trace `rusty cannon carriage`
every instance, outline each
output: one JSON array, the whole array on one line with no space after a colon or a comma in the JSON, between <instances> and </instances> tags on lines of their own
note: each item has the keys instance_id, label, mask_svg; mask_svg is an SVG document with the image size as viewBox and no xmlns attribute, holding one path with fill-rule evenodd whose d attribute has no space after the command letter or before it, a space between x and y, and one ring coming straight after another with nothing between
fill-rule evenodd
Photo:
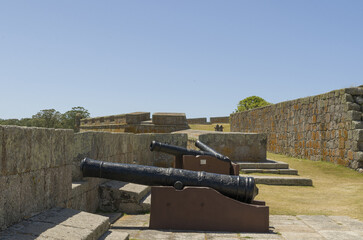
<instances>
[{"instance_id":1,"label":"rusty cannon carriage","mask_svg":"<svg viewBox=\"0 0 363 240\"><path fill-rule=\"evenodd\" d=\"M269 209L264 202L253 200L258 193L258 189L255 184L254 178L248 177L219 174L206 172L172 168L164 168L131 164L114 163L101 161L85 158L81 163L81 170L84 177L92 177L116 180L152 186L151 191L151 199L150 222L149 228L154 229L192 230L205 231L232 231L255 232L268 232L269 228Z\"/></svg>"}]
</instances>

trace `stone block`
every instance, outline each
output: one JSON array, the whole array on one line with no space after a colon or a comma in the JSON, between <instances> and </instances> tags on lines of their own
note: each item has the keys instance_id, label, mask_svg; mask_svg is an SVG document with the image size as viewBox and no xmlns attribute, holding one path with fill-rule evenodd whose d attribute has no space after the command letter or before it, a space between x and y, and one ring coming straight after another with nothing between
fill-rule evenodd
<instances>
[{"instance_id":1,"label":"stone block","mask_svg":"<svg viewBox=\"0 0 363 240\"><path fill-rule=\"evenodd\" d=\"M108 231L100 237L99 240L128 240L129 238L129 233L125 232L113 231Z\"/></svg>"},{"instance_id":2,"label":"stone block","mask_svg":"<svg viewBox=\"0 0 363 240\"><path fill-rule=\"evenodd\" d=\"M72 130L65 130L65 134L64 132L65 138L65 159L64 163L67 165L73 164L72 163L74 157L75 151L74 145L75 143L74 135L74 131Z\"/></svg>"},{"instance_id":3,"label":"stone block","mask_svg":"<svg viewBox=\"0 0 363 240\"><path fill-rule=\"evenodd\" d=\"M154 113L152 117L152 123L156 125L187 125L187 122L185 113Z\"/></svg>"},{"instance_id":4,"label":"stone block","mask_svg":"<svg viewBox=\"0 0 363 240\"><path fill-rule=\"evenodd\" d=\"M363 141L363 129L357 129L353 130L353 140L356 141Z\"/></svg>"},{"instance_id":5,"label":"stone block","mask_svg":"<svg viewBox=\"0 0 363 240\"><path fill-rule=\"evenodd\" d=\"M347 110L350 111L350 110L359 111L361 110L361 106L359 104L355 103L347 103Z\"/></svg>"},{"instance_id":6,"label":"stone block","mask_svg":"<svg viewBox=\"0 0 363 240\"><path fill-rule=\"evenodd\" d=\"M63 206L66 204L67 200L71 194L72 183L71 174L72 174L70 165L60 167L46 169L45 174L45 185L44 192L46 204L47 208L58 206Z\"/></svg>"},{"instance_id":7,"label":"stone block","mask_svg":"<svg viewBox=\"0 0 363 240\"><path fill-rule=\"evenodd\" d=\"M225 116L223 117L210 117L210 123L229 123L229 116Z\"/></svg>"},{"instance_id":8,"label":"stone block","mask_svg":"<svg viewBox=\"0 0 363 240\"><path fill-rule=\"evenodd\" d=\"M188 124L206 124L207 122L207 118L188 118L187 120Z\"/></svg>"},{"instance_id":9,"label":"stone block","mask_svg":"<svg viewBox=\"0 0 363 240\"><path fill-rule=\"evenodd\" d=\"M363 129L363 121L352 121L352 129Z\"/></svg>"},{"instance_id":10,"label":"stone block","mask_svg":"<svg viewBox=\"0 0 363 240\"><path fill-rule=\"evenodd\" d=\"M261 162L266 161L267 142L267 138L266 134L242 133L211 133L209 134L203 134L199 136L199 140L218 152L229 157L233 161Z\"/></svg>"},{"instance_id":11,"label":"stone block","mask_svg":"<svg viewBox=\"0 0 363 240\"><path fill-rule=\"evenodd\" d=\"M11 126L2 126L2 148L1 155L2 153L1 164L1 175L11 175L31 170L36 167L36 163L31 161L31 156L33 151L32 146L32 128L19 127Z\"/></svg>"},{"instance_id":12,"label":"stone block","mask_svg":"<svg viewBox=\"0 0 363 240\"><path fill-rule=\"evenodd\" d=\"M71 157L67 155L67 151L66 146L68 146L68 144L72 144L72 141L69 139L66 140L65 133L68 131L66 130L55 129L52 139L52 147L51 151L52 155L52 160L51 167L59 167L57 166L65 165L67 161L69 162L73 159L66 159ZM67 141L71 142L67 144Z\"/></svg>"},{"instance_id":13,"label":"stone block","mask_svg":"<svg viewBox=\"0 0 363 240\"><path fill-rule=\"evenodd\" d=\"M351 95L363 95L363 88L355 87L357 88L347 88L345 89L345 93L347 93Z\"/></svg>"},{"instance_id":14,"label":"stone block","mask_svg":"<svg viewBox=\"0 0 363 240\"><path fill-rule=\"evenodd\" d=\"M363 97L361 96L355 96L354 99L357 104L362 105L363 105Z\"/></svg>"},{"instance_id":15,"label":"stone block","mask_svg":"<svg viewBox=\"0 0 363 240\"><path fill-rule=\"evenodd\" d=\"M143 121L151 120L150 119L150 112L136 112L132 113L126 114L126 123L129 124L139 124Z\"/></svg>"},{"instance_id":16,"label":"stone block","mask_svg":"<svg viewBox=\"0 0 363 240\"><path fill-rule=\"evenodd\" d=\"M20 188L20 197L19 201L21 202L20 209L21 215L27 218L35 214L35 213L43 211L47 208L44 191L45 187L45 169L34 171L21 174L20 178L21 183Z\"/></svg>"},{"instance_id":17,"label":"stone block","mask_svg":"<svg viewBox=\"0 0 363 240\"><path fill-rule=\"evenodd\" d=\"M352 96L352 95L345 93L343 96L343 101L348 102L354 102L354 100Z\"/></svg>"},{"instance_id":18,"label":"stone block","mask_svg":"<svg viewBox=\"0 0 363 240\"><path fill-rule=\"evenodd\" d=\"M354 160L359 162L363 162L363 152L361 151L357 152L355 152L354 155Z\"/></svg>"},{"instance_id":19,"label":"stone block","mask_svg":"<svg viewBox=\"0 0 363 240\"><path fill-rule=\"evenodd\" d=\"M78 210L63 208L54 208L31 218L29 222L35 223L40 222L44 222L55 225L57 229L61 226L68 227L73 227L75 231L82 229L88 229L92 236L90 239L97 239L108 229L109 225L109 221L107 217L102 216L85 212L82 212ZM71 239L71 235L66 234L62 239Z\"/></svg>"},{"instance_id":20,"label":"stone block","mask_svg":"<svg viewBox=\"0 0 363 240\"><path fill-rule=\"evenodd\" d=\"M17 222L22 219L22 217L20 209L22 204L20 200L21 198L20 194L21 190L21 177L17 175L13 175L9 176L0 176L0 191L1 195L0 200L0 231L11 225Z\"/></svg>"},{"instance_id":21,"label":"stone block","mask_svg":"<svg viewBox=\"0 0 363 240\"><path fill-rule=\"evenodd\" d=\"M351 110L347 112L347 118L352 120L353 121L362 121L362 113L359 111Z\"/></svg>"},{"instance_id":22,"label":"stone block","mask_svg":"<svg viewBox=\"0 0 363 240\"><path fill-rule=\"evenodd\" d=\"M52 162L52 152L53 148L52 145L53 141L52 138L54 137L55 129L39 128L32 128L31 145L31 155L32 169L33 171L44 168L53 167L54 162Z\"/></svg>"}]
</instances>

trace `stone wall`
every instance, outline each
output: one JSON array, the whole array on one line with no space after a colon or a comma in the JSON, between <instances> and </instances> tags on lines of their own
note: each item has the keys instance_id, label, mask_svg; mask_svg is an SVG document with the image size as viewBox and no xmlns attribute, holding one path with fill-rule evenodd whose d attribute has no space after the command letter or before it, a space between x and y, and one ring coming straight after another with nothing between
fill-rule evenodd
<instances>
[{"instance_id":1,"label":"stone wall","mask_svg":"<svg viewBox=\"0 0 363 240\"><path fill-rule=\"evenodd\" d=\"M116 132L144 133L169 133L180 130L189 129L185 114L183 113L154 113L151 120L150 117L150 112L136 112L120 115L115 115L111 116L83 119L80 120L80 127L79 125L80 132L91 131Z\"/></svg>"},{"instance_id":2,"label":"stone wall","mask_svg":"<svg viewBox=\"0 0 363 240\"><path fill-rule=\"evenodd\" d=\"M60 206L65 207L70 196L72 179L71 175L73 151L73 130L62 130L5 126L0 126L0 195L0 230L24 218L30 217L35 213L56 206Z\"/></svg>"},{"instance_id":3,"label":"stone wall","mask_svg":"<svg viewBox=\"0 0 363 240\"><path fill-rule=\"evenodd\" d=\"M332 91L328 93L315 96L298 99L239 113L231 114L231 131L236 132L247 132L266 133L268 141L267 145L268 151L279 153L301 158L327 161L351 167L355 169L363 167L363 126L362 121L363 91L363 87L356 87Z\"/></svg>"},{"instance_id":4,"label":"stone wall","mask_svg":"<svg viewBox=\"0 0 363 240\"><path fill-rule=\"evenodd\" d=\"M216 151L224 155L229 157L232 161L243 162L266 162L266 134L246 133L233 133L229 132L227 133L213 133L203 134L199 135L199 140L207 145Z\"/></svg>"},{"instance_id":5,"label":"stone wall","mask_svg":"<svg viewBox=\"0 0 363 240\"><path fill-rule=\"evenodd\" d=\"M207 124L207 118L188 118L187 120L188 124Z\"/></svg>"},{"instance_id":6,"label":"stone wall","mask_svg":"<svg viewBox=\"0 0 363 240\"><path fill-rule=\"evenodd\" d=\"M186 147L187 143L187 134L142 134L95 132L87 132L74 134L72 130L67 130L19 127L13 126L0 126L0 191L1 195L0 202L0 231L8 226L31 216L37 213L56 206L72 208L92 212L96 211L98 206L98 185L107 180L90 178L83 179L79 169L79 163L86 156L94 159L115 162L130 163L168 167L172 166L173 157L166 154L149 151L149 145L152 140L159 141Z\"/></svg>"},{"instance_id":7,"label":"stone wall","mask_svg":"<svg viewBox=\"0 0 363 240\"><path fill-rule=\"evenodd\" d=\"M222 117L212 117L210 118L210 122L211 124L220 123L228 123L230 122L230 118L229 116L226 116Z\"/></svg>"}]
</instances>

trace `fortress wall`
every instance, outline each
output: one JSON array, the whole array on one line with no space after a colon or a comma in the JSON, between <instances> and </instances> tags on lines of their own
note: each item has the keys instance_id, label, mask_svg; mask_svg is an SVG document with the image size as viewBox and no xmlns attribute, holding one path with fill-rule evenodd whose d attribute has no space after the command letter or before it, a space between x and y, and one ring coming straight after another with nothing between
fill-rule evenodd
<instances>
[{"instance_id":1,"label":"fortress wall","mask_svg":"<svg viewBox=\"0 0 363 240\"><path fill-rule=\"evenodd\" d=\"M357 87L338 90L323 94L284 102L252 110L238 113L231 114L231 131L236 132L247 132L266 133L268 137L267 150L276 153L286 154L295 157L327 161L351 167L355 169L363 167L363 126L362 121L363 99L363 87Z\"/></svg>"},{"instance_id":2,"label":"fortress wall","mask_svg":"<svg viewBox=\"0 0 363 240\"><path fill-rule=\"evenodd\" d=\"M187 121L188 124L207 124L207 118L188 118Z\"/></svg>"},{"instance_id":3,"label":"fortress wall","mask_svg":"<svg viewBox=\"0 0 363 240\"><path fill-rule=\"evenodd\" d=\"M83 179L79 169L79 162L86 156L94 159L115 162L130 163L168 167L172 165L173 159L170 155L159 153L149 152L150 141L155 140L186 147L187 143L187 134L143 134L96 132L73 133L73 130L34 128L11 126L0 126L0 230L42 211L56 206L65 207L92 212L96 211L98 207L98 187L100 183L107 181L103 179L85 178Z\"/></svg>"},{"instance_id":4,"label":"fortress wall","mask_svg":"<svg viewBox=\"0 0 363 240\"><path fill-rule=\"evenodd\" d=\"M220 123L229 123L230 121L230 117L228 116L224 116L226 117L210 117L210 122L211 124Z\"/></svg>"},{"instance_id":5,"label":"fortress wall","mask_svg":"<svg viewBox=\"0 0 363 240\"><path fill-rule=\"evenodd\" d=\"M72 145L73 141L73 130L60 130L40 128L33 128L9 126L0 126L0 192L1 196L0 201L0 229L4 229L5 227L31 216L35 213L56 206L66 206L67 201L71 192L71 174L73 149Z\"/></svg>"}]
</instances>

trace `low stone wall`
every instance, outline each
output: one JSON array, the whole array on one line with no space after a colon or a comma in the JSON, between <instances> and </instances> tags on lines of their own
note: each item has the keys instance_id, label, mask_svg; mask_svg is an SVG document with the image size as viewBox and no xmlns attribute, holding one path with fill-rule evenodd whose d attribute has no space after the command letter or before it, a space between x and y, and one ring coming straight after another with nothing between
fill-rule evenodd
<instances>
[{"instance_id":1,"label":"low stone wall","mask_svg":"<svg viewBox=\"0 0 363 240\"><path fill-rule=\"evenodd\" d=\"M102 125L107 125L111 123L116 124L126 124L126 114L118 114L120 115L115 115L107 116L92 118L81 119L80 121L83 126Z\"/></svg>"},{"instance_id":2,"label":"low stone wall","mask_svg":"<svg viewBox=\"0 0 363 240\"><path fill-rule=\"evenodd\" d=\"M199 135L199 140L218 152L224 155L229 157L232 161L243 162L262 162L266 161L266 149L267 139L266 134L242 133L209 133Z\"/></svg>"},{"instance_id":3,"label":"low stone wall","mask_svg":"<svg viewBox=\"0 0 363 240\"><path fill-rule=\"evenodd\" d=\"M188 124L207 124L207 118L190 118L188 119L187 120Z\"/></svg>"},{"instance_id":4,"label":"low stone wall","mask_svg":"<svg viewBox=\"0 0 363 240\"><path fill-rule=\"evenodd\" d=\"M231 131L236 132L245 132L266 133L268 141L267 146L268 151L285 154L291 156L310 159L327 161L351 167L355 169L363 167L363 125L362 120L363 98L363 87L340 89L325 94L293 100L239 113L231 114Z\"/></svg>"},{"instance_id":5,"label":"low stone wall","mask_svg":"<svg viewBox=\"0 0 363 240\"><path fill-rule=\"evenodd\" d=\"M115 132L145 133L170 133L176 131L185 129L189 129L185 114L183 113L154 113L151 121L150 118L150 112L135 112L126 114L103 117L83 119L80 122L80 127L79 125L80 132L92 131ZM119 121L115 120L119 119Z\"/></svg>"},{"instance_id":6,"label":"low stone wall","mask_svg":"<svg viewBox=\"0 0 363 240\"><path fill-rule=\"evenodd\" d=\"M130 163L168 167L172 166L173 157L166 154L149 151L149 145L152 140L159 141L186 147L187 143L187 134L143 134L96 132L87 132L74 134L73 130L33 128L10 126L0 126L0 231L8 226L31 216L37 213L56 206L65 207L91 212L97 211L98 205L98 186L107 180L101 179L87 178L83 179L79 169L80 162L84 157L113 162Z\"/></svg>"},{"instance_id":7,"label":"low stone wall","mask_svg":"<svg viewBox=\"0 0 363 240\"><path fill-rule=\"evenodd\" d=\"M0 191L1 195L0 200L0 231L10 225L30 216L35 213L57 206L65 207L70 196L72 179L71 175L72 171L73 141L73 130L61 130L37 128L32 128L8 126L0 126Z\"/></svg>"},{"instance_id":8,"label":"low stone wall","mask_svg":"<svg viewBox=\"0 0 363 240\"><path fill-rule=\"evenodd\" d=\"M210 117L210 122L211 124L222 123L228 123L230 122L230 118L229 116L225 116L223 117Z\"/></svg>"}]
</instances>

